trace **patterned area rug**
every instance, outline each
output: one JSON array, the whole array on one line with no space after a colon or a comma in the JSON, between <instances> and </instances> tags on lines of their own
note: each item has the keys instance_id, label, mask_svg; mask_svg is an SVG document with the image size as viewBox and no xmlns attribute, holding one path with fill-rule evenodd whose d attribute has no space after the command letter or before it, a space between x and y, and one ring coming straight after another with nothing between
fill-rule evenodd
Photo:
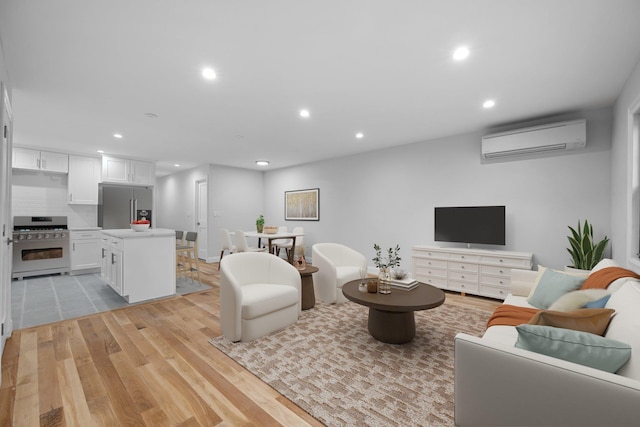
<instances>
[{"instance_id":1,"label":"patterned area rug","mask_svg":"<svg viewBox=\"0 0 640 427\"><path fill-rule=\"evenodd\" d=\"M317 419L330 426L453 426L454 380L454 337L459 331L481 336L491 312L446 303L438 308L416 313L416 337L409 344L397 345L381 343L370 336L367 329L368 309L352 302L339 305L317 304L312 310L303 311L298 322L284 330L247 343L231 343L222 337L212 338L211 343Z\"/></svg>"}]
</instances>

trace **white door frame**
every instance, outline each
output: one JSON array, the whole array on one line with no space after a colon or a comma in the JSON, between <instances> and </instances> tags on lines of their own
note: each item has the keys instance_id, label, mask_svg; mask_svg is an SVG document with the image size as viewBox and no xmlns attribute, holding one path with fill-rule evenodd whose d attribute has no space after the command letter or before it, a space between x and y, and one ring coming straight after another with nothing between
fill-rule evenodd
<instances>
[{"instance_id":1,"label":"white door frame","mask_svg":"<svg viewBox=\"0 0 640 427\"><path fill-rule=\"evenodd\" d=\"M194 199L195 203L194 210L195 213L194 218L194 227L198 234L198 257L209 263L208 254L209 250L208 239L208 188L207 178L203 178L195 180L195 195ZM202 200L202 188L204 185L204 204ZM203 216L205 222L204 227L200 224ZM202 208L204 211L202 215L200 215ZM205 231L201 231L203 227Z\"/></svg>"}]
</instances>

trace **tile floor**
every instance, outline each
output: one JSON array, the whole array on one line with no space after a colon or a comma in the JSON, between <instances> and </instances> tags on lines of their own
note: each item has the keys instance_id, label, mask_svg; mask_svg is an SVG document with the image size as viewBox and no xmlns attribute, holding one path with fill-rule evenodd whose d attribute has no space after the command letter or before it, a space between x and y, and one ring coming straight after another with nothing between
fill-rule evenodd
<instances>
[{"instance_id":1,"label":"tile floor","mask_svg":"<svg viewBox=\"0 0 640 427\"><path fill-rule=\"evenodd\" d=\"M110 310L130 305L101 279L99 274L71 275L52 275L31 277L20 280L13 280L11 292L13 328L18 329L35 326ZM209 288L208 286L179 277L176 284L176 294L185 294Z\"/></svg>"}]
</instances>

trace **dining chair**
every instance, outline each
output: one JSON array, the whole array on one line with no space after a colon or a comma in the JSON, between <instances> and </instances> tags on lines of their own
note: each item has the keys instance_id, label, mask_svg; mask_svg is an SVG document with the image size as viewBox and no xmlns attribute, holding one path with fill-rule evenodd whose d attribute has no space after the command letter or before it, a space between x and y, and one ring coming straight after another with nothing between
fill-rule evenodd
<instances>
[{"instance_id":1,"label":"dining chair","mask_svg":"<svg viewBox=\"0 0 640 427\"><path fill-rule=\"evenodd\" d=\"M287 239L285 240L277 240L275 244L274 242L273 249L275 254L279 256L280 250L283 246L287 244L291 245L292 239ZM279 226L278 229L278 233L287 233L288 231L287 226Z\"/></svg>"},{"instance_id":2,"label":"dining chair","mask_svg":"<svg viewBox=\"0 0 640 427\"><path fill-rule=\"evenodd\" d=\"M280 249L285 249L286 255L289 260L291 256L290 251L294 250L293 255L295 259L296 254L302 251L302 253L304 248L303 235L304 231L303 227L299 226L298 227L294 227L292 232L295 234L300 234L296 237L295 250L293 247L293 239L283 240L282 243L276 243L276 255L279 255ZM301 254L304 256L304 253Z\"/></svg>"},{"instance_id":3,"label":"dining chair","mask_svg":"<svg viewBox=\"0 0 640 427\"><path fill-rule=\"evenodd\" d=\"M183 246L184 244L184 232L181 230L175 230L176 238L176 274L182 267L183 269L183 263L182 254L177 251L178 247Z\"/></svg>"},{"instance_id":4,"label":"dining chair","mask_svg":"<svg viewBox=\"0 0 640 427\"><path fill-rule=\"evenodd\" d=\"M197 236L197 232L187 232L184 239L184 244L176 247L176 255L182 258L182 266L180 269L176 269L177 276L182 275L186 277L189 276L193 282L194 273L195 274L199 283L200 279L198 267L198 257Z\"/></svg>"},{"instance_id":5,"label":"dining chair","mask_svg":"<svg viewBox=\"0 0 640 427\"><path fill-rule=\"evenodd\" d=\"M235 246L232 241L231 234L228 229L222 228L221 231L221 246L220 261L221 261L224 255L225 250L229 250L229 254L233 254L237 251ZM218 265L218 270L220 270L220 263Z\"/></svg>"},{"instance_id":6,"label":"dining chair","mask_svg":"<svg viewBox=\"0 0 640 427\"><path fill-rule=\"evenodd\" d=\"M262 252L266 251L266 248L252 247L248 246L246 236L244 231L240 230L235 232L236 252Z\"/></svg>"}]
</instances>

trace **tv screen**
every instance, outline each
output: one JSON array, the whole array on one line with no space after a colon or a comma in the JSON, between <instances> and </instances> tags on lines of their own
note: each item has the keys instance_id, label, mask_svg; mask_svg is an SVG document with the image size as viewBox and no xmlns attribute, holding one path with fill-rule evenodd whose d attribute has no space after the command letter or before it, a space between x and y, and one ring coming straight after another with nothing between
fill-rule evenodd
<instances>
[{"instance_id":1,"label":"tv screen","mask_svg":"<svg viewBox=\"0 0 640 427\"><path fill-rule=\"evenodd\" d=\"M474 206L472 207L435 207L435 234L435 241L500 245L505 245L505 206Z\"/></svg>"}]
</instances>

